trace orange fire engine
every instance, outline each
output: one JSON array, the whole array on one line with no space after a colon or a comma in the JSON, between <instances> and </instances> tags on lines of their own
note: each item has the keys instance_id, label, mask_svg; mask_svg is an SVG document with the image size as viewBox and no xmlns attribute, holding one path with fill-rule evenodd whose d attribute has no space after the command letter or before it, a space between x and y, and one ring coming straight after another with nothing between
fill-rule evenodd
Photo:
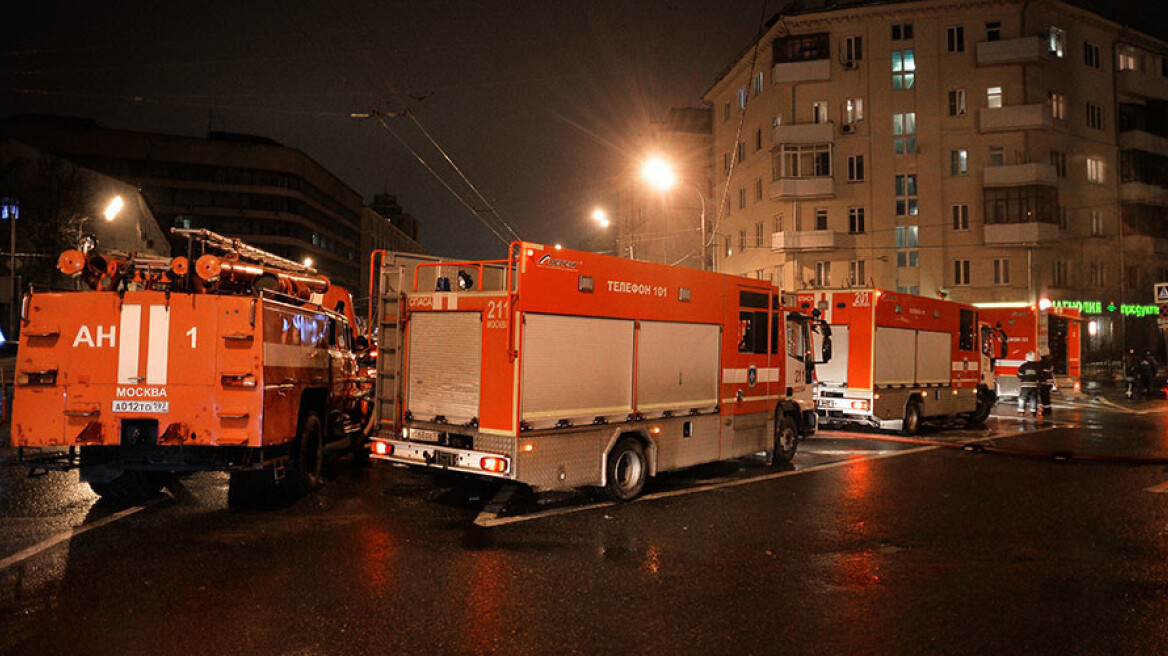
<instances>
[{"instance_id":1,"label":"orange fire engine","mask_svg":"<svg viewBox=\"0 0 1168 656\"><path fill-rule=\"evenodd\" d=\"M818 308L835 337L836 349L832 361L818 370L817 405L823 424L861 423L914 435L925 418L960 415L979 424L987 418L996 400L992 388L981 382L983 360L988 369L988 356L980 347L977 311L971 306L935 298L887 292L879 289L854 289L797 294L800 309Z\"/></svg>"},{"instance_id":2,"label":"orange fire engine","mask_svg":"<svg viewBox=\"0 0 1168 656\"><path fill-rule=\"evenodd\" d=\"M1057 387L1064 389L1079 389L1081 365L1081 315L1078 309L1053 307L1046 309L1023 303L1003 307L999 304L979 308L982 322L1001 328L1008 337L1005 355L995 363L998 391L1001 396L1015 396L1019 393L1017 370L1026 360L1027 355L1033 353L1036 358L1048 353L1053 361Z\"/></svg>"},{"instance_id":3,"label":"orange fire engine","mask_svg":"<svg viewBox=\"0 0 1168 656\"><path fill-rule=\"evenodd\" d=\"M384 306L404 305L403 313L388 312L381 320L382 359L395 350L384 345L401 343L400 360L381 362L383 379L402 383L379 386L380 431L373 436L373 458L399 463L508 479L543 489L601 485L615 499L631 499L641 492L648 475L768 450L780 462L793 458L799 436L814 431L812 320L781 301L780 291L767 282L526 243L514 243L507 259L487 262L434 262L383 270L382 299Z\"/></svg>"},{"instance_id":4,"label":"orange fire engine","mask_svg":"<svg viewBox=\"0 0 1168 656\"><path fill-rule=\"evenodd\" d=\"M102 497L134 498L155 493L162 487L167 471L231 470L229 498L233 503L257 500L268 494L305 491L318 481L324 448L342 440L359 449L369 402L362 399L353 349L353 306L348 292L304 266L206 231L174 230L204 251L191 267L190 259L68 251L58 260L61 272L81 278L88 290L67 292L34 292L24 297L12 426L13 441L24 463L39 470L80 468L81 477Z\"/></svg>"}]
</instances>

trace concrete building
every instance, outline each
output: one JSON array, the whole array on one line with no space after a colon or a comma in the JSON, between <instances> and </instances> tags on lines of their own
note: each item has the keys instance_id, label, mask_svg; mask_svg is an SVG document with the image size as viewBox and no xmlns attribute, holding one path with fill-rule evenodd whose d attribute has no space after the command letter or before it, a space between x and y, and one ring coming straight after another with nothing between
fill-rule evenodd
<instances>
[{"instance_id":1,"label":"concrete building","mask_svg":"<svg viewBox=\"0 0 1168 656\"><path fill-rule=\"evenodd\" d=\"M377 250L382 250L417 253L426 253L425 249L418 240L418 222L412 215L405 213L394 195L382 193L375 196L373 202L367 207L362 208L361 249L361 262L364 268L368 266L372 253ZM359 307L364 307L369 295L368 280L366 276L359 288L357 303Z\"/></svg>"},{"instance_id":2,"label":"concrete building","mask_svg":"<svg viewBox=\"0 0 1168 656\"><path fill-rule=\"evenodd\" d=\"M1113 332L1123 304L1151 304L1152 282L1168 279L1168 43L1058 0L926 1L860 3L779 15L704 96L713 107L721 271L772 279L790 289L868 285L971 302L1035 302L1042 297L1069 304L1091 301L1100 304L1093 347L1116 347ZM1150 319L1128 330L1152 338Z\"/></svg>"},{"instance_id":3,"label":"concrete building","mask_svg":"<svg viewBox=\"0 0 1168 656\"><path fill-rule=\"evenodd\" d=\"M362 197L304 153L263 137L213 132L202 138L106 129L87 119L40 116L21 116L0 121L0 135L33 146L138 187L164 230L174 227L206 228L229 236L238 237L255 246L298 261L311 256L315 267L334 281L355 290L360 289L366 265L361 261Z\"/></svg>"}]
</instances>

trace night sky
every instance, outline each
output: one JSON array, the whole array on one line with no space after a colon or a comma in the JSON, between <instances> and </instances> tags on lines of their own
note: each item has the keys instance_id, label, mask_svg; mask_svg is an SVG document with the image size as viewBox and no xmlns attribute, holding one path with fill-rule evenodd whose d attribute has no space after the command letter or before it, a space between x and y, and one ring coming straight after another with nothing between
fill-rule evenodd
<instances>
[{"instance_id":1,"label":"night sky","mask_svg":"<svg viewBox=\"0 0 1168 656\"><path fill-rule=\"evenodd\" d=\"M465 257L501 257L505 246L416 161L413 155L375 120L349 118L352 112L409 110L522 238L571 246L599 230L587 217L592 207L630 179L629 168L643 150L646 123L673 106L700 104L700 96L758 30L764 6L759 0L639 2L625 0L473 2L442 0L403 3L369 0L218 2L73 2L42 0L5 6L0 51L0 115L35 112L92 117L105 127L204 136L209 129L264 135L309 154L368 200L381 191L392 193L421 223L422 241L432 253ZM385 120L453 185L458 180L412 121L402 116Z\"/></svg>"},{"instance_id":2,"label":"night sky","mask_svg":"<svg viewBox=\"0 0 1168 656\"><path fill-rule=\"evenodd\" d=\"M500 257L504 244L461 204L377 120L350 118L352 112L409 110L522 238L572 246L600 230L587 217L592 207L633 181L631 168L643 152L647 123L673 106L697 106L703 93L783 3L779 0L675 0L667 3L632 0L560 0L489 2L434 0L403 3L372 0L277 0L200 2L40 0L5 4L0 22L0 115L35 112L91 117L105 127L201 136L211 129L262 135L306 152L369 200L375 192L391 192L421 223L422 241L432 253L463 257ZM452 185L462 186L410 118L390 117L386 122Z\"/></svg>"}]
</instances>

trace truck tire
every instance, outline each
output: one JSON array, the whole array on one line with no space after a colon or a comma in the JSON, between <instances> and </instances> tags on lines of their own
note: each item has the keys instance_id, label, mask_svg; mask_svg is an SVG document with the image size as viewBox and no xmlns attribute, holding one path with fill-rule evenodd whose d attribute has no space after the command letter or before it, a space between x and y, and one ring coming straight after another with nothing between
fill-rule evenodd
<instances>
[{"instance_id":1,"label":"truck tire","mask_svg":"<svg viewBox=\"0 0 1168 656\"><path fill-rule=\"evenodd\" d=\"M124 471L114 479L105 482L89 481L90 488L103 499L120 503L141 501L152 497L162 490L167 478L167 472L130 470Z\"/></svg>"},{"instance_id":2,"label":"truck tire","mask_svg":"<svg viewBox=\"0 0 1168 656\"><path fill-rule=\"evenodd\" d=\"M978 390L975 411L966 416L969 426L979 426L983 425L991 413L996 401L993 393L985 389Z\"/></svg>"},{"instance_id":3,"label":"truck tire","mask_svg":"<svg viewBox=\"0 0 1168 656\"><path fill-rule=\"evenodd\" d=\"M606 465L606 483L604 489L606 496L615 501L629 501L640 495L645 485L648 472L648 464L644 449L639 441L631 437L622 437L608 455Z\"/></svg>"},{"instance_id":4,"label":"truck tire","mask_svg":"<svg viewBox=\"0 0 1168 656\"><path fill-rule=\"evenodd\" d=\"M320 485L324 454L324 435L321 421L317 413L310 411L303 416L297 438L293 446L290 470L284 482L290 497L297 498L304 495Z\"/></svg>"},{"instance_id":5,"label":"truck tire","mask_svg":"<svg viewBox=\"0 0 1168 656\"><path fill-rule=\"evenodd\" d=\"M921 418L921 411L920 402L914 398L908 401L905 408L905 412L900 433L905 436L914 436L918 434L920 430Z\"/></svg>"},{"instance_id":6,"label":"truck tire","mask_svg":"<svg viewBox=\"0 0 1168 656\"><path fill-rule=\"evenodd\" d=\"M776 412L772 445L768 460L772 466L789 463L793 458L797 450L799 439L799 432L793 419L781 410Z\"/></svg>"}]
</instances>

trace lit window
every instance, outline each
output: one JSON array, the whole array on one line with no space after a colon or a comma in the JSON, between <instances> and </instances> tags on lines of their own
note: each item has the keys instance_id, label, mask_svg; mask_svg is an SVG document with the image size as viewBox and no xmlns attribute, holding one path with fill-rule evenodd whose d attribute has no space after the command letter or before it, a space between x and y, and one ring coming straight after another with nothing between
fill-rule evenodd
<instances>
[{"instance_id":1,"label":"lit window","mask_svg":"<svg viewBox=\"0 0 1168 656\"><path fill-rule=\"evenodd\" d=\"M892 58L893 88L898 90L905 89L913 89L915 82L915 58L913 49L891 51Z\"/></svg>"},{"instance_id":2,"label":"lit window","mask_svg":"<svg viewBox=\"0 0 1168 656\"><path fill-rule=\"evenodd\" d=\"M908 154L915 153L916 149L915 134L915 112L899 114L893 114L894 154Z\"/></svg>"},{"instance_id":3,"label":"lit window","mask_svg":"<svg viewBox=\"0 0 1168 656\"><path fill-rule=\"evenodd\" d=\"M951 151L951 175L964 175L968 173L968 156L967 149L956 149Z\"/></svg>"},{"instance_id":4,"label":"lit window","mask_svg":"<svg viewBox=\"0 0 1168 656\"><path fill-rule=\"evenodd\" d=\"M1065 55L1066 34L1064 30L1052 26L1049 28L1048 39L1048 51L1056 57L1061 58Z\"/></svg>"},{"instance_id":5,"label":"lit window","mask_svg":"<svg viewBox=\"0 0 1168 656\"><path fill-rule=\"evenodd\" d=\"M828 122L828 103L825 101L819 101L812 104L812 122L815 124L823 124Z\"/></svg>"},{"instance_id":6,"label":"lit window","mask_svg":"<svg viewBox=\"0 0 1168 656\"><path fill-rule=\"evenodd\" d=\"M918 226L898 226L896 230L897 264L898 268L916 268L919 264L918 237Z\"/></svg>"},{"instance_id":7,"label":"lit window","mask_svg":"<svg viewBox=\"0 0 1168 656\"><path fill-rule=\"evenodd\" d=\"M987 94L987 108L1001 108L1003 104L1003 93L1001 87L989 87L986 92Z\"/></svg>"},{"instance_id":8,"label":"lit window","mask_svg":"<svg viewBox=\"0 0 1168 656\"><path fill-rule=\"evenodd\" d=\"M1053 119L1065 119L1065 113L1066 95L1051 91L1048 94L1048 98L1051 108Z\"/></svg>"},{"instance_id":9,"label":"lit window","mask_svg":"<svg viewBox=\"0 0 1168 656\"><path fill-rule=\"evenodd\" d=\"M1087 177L1090 182L1102 184L1105 180L1105 163L1102 158L1094 157L1087 157Z\"/></svg>"},{"instance_id":10,"label":"lit window","mask_svg":"<svg viewBox=\"0 0 1168 656\"><path fill-rule=\"evenodd\" d=\"M764 87L764 73L760 72L756 74L754 79L753 92L755 96L759 95L763 91Z\"/></svg>"},{"instance_id":11,"label":"lit window","mask_svg":"<svg viewBox=\"0 0 1168 656\"><path fill-rule=\"evenodd\" d=\"M863 120L863 102L862 98L849 98L845 100L845 111L844 122L848 124L854 124Z\"/></svg>"}]
</instances>

